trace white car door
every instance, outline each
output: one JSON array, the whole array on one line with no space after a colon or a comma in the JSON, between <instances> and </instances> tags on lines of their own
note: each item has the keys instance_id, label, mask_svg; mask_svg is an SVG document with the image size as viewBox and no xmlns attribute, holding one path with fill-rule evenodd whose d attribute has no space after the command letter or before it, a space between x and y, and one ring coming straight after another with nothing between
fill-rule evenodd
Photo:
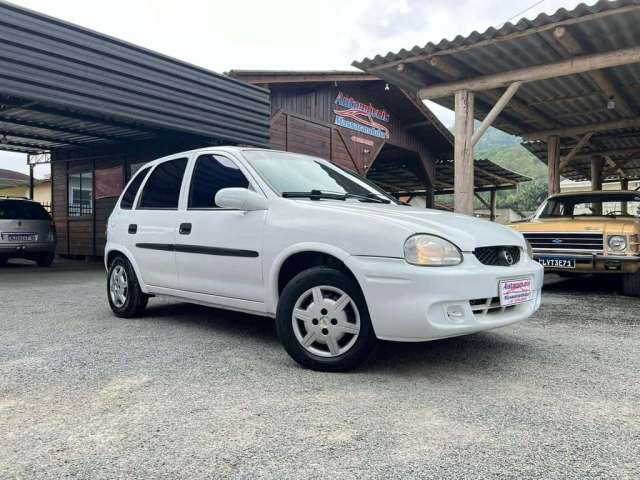
<instances>
[{"instance_id":1,"label":"white car door","mask_svg":"<svg viewBox=\"0 0 640 480\"><path fill-rule=\"evenodd\" d=\"M178 158L161 163L155 166L144 183L131 223L127 226L128 230L130 248L133 253L143 280L146 285L173 289L178 288L174 246L179 220L179 213L178 209L181 188L188 158Z\"/></svg>"},{"instance_id":2,"label":"white car door","mask_svg":"<svg viewBox=\"0 0 640 480\"><path fill-rule=\"evenodd\" d=\"M249 212L219 208L215 203L215 193L224 188L249 188L260 192L250 181L237 163L228 156L216 153L199 155L194 161L188 193L183 199L184 208L180 213L179 231L176 237L176 258L180 290L252 301L264 301L264 294L261 259L263 229L267 211L255 211Z\"/></svg>"}]
</instances>

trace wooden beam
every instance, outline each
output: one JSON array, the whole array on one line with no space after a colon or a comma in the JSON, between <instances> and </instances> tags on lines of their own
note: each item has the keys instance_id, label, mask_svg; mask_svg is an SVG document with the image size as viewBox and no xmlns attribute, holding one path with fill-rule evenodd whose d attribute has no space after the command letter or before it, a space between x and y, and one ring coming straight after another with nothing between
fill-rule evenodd
<instances>
[{"instance_id":1,"label":"wooden beam","mask_svg":"<svg viewBox=\"0 0 640 480\"><path fill-rule=\"evenodd\" d=\"M620 175L621 179L626 179L627 175L622 166L622 162L618 162L612 159L609 155L602 156L610 166L616 169L616 172Z\"/></svg>"},{"instance_id":2,"label":"wooden beam","mask_svg":"<svg viewBox=\"0 0 640 480\"><path fill-rule=\"evenodd\" d=\"M640 154L640 147L629 147L627 148L616 149L606 150L601 150L589 152L582 154L576 154L573 159L580 159L591 158L597 156L607 156L605 155L614 156L620 156Z\"/></svg>"},{"instance_id":3,"label":"wooden beam","mask_svg":"<svg viewBox=\"0 0 640 480\"><path fill-rule=\"evenodd\" d=\"M536 109L529 106L516 98L512 98L509 104L509 109L518 112L525 118L530 119L543 126L556 125L556 122L542 114ZM430 65L446 75L447 80L469 76L468 72L466 73L448 59L438 56L430 59ZM485 96L490 98L494 103L500 101L500 96L493 92L484 92Z\"/></svg>"},{"instance_id":4,"label":"wooden beam","mask_svg":"<svg viewBox=\"0 0 640 480\"><path fill-rule=\"evenodd\" d=\"M489 127L490 127L498 116L503 110L519 89L523 82L519 81L510 85L499 99L485 118L477 130L473 135L471 141L473 146L475 146Z\"/></svg>"},{"instance_id":5,"label":"wooden beam","mask_svg":"<svg viewBox=\"0 0 640 480\"><path fill-rule=\"evenodd\" d=\"M577 154L590 140L593 135L593 132L589 132L582 136L578 142L567 155L562 158L559 165L559 172L561 173L574 158Z\"/></svg>"},{"instance_id":6,"label":"wooden beam","mask_svg":"<svg viewBox=\"0 0 640 480\"><path fill-rule=\"evenodd\" d=\"M617 120L585 125L577 127L573 127L535 131L521 135L523 138L529 140L544 140L550 136L555 135L562 137L575 137L590 132L599 132L622 129L640 127L640 117L630 118L632 119Z\"/></svg>"},{"instance_id":7,"label":"wooden beam","mask_svg":"<svg viewBox=\"0 0 640 480\"><path fill-rule=\"evenodd\" d=\"M451 95L455 92L464 90L473 92L501 88L518 81L529 82L576 74L633 63L640 62L640 46L607 52L585 55L571 58L556 62L529 67L447 83L438 84L420 89L417 95L423 100L441 98Z\"/></svg>"},{"instance_id":8,"label":"wooden beam","mask_svg":"<svg viewBox=\"0 0 640 480\"><path fill-rule=\"evenodd\" d=\"M591 78L601 92L608 98L612 98L615 102L615 109L624 116L631 117L634 113L632 108L603 71L597 70L588 73ZM562 25L553 30L553 36L563 48L568 53L575 56L584 55L585 51L568 29Z\"/></svg>"},{"instance_id":9,"label":"wooden beam","mask_svg":"<svg viewBox=\"0 0 640 480\"><path fill-rule=\"evenodd\" d=\"M473 216L474 208L473 202L474 186L474 163L473 146L471 142L474 124L474 93L465 90L455 92L455 134L454 157L454 211Z\"/></svg>"},{"instance_id":10,"label":"wooden beam","mask_svg":"<svg viewBox=\"0 0 640 480\"><path fill-rule=\"evenodd\" d=\"M548 185L549 195L553 194L560 193L560 172L559 168L560 162L560 140L558 136L550 136L547 140L547 147L548 151L547 155L548 161Z\"/></svg>"},{"instance_id":11,"label":"wooden beam","mask_svg":"<svg viewBox=\"0 0 640 480\"><path fill-rule=\"evenodd\" d=\"M485 208L489 209L491 208L489 202L488 202L480 195L481 194L477 192L473 195L481 202L481 204L485 206Z\"/></svg>"}]
</instances>

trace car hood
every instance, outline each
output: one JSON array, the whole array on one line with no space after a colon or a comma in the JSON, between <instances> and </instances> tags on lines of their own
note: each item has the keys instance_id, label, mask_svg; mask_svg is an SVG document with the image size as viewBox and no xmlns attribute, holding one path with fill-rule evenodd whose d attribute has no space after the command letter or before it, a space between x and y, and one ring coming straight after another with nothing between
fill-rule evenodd
<instances>
[{"instance_id":1,"label":"car hood","mask_svg":"<svg viewBox=\"0 0 640 480\"><path fill-rule=\"evenodd\" d=\"M535 219L530 222L515 224L512 227L522 233L559 233L568 232L575 233L579 232L590 233L620 233L631 234L640 231L640 220L633 218L619 218L592 217L590 218L557 218Z\"/></svg>"},{"instance_id":2,"label":"car hood","mask_svg":"<svg viewBox=\"0 0 640 480\"><path fill-rule=\"evenodd\" d=\"M310 202L305 202L315 208L328 209L332 212L343 212L347 214L357 214L365 219L376 220L403 230L405 235L424 233L440 236L456 244L462 251L469 252L480 246L507 245L524 246L524 240L521 234L510 228L488 221L465 215L430 209L397 205L332 202Z\"/></svg>"}]
</instances>

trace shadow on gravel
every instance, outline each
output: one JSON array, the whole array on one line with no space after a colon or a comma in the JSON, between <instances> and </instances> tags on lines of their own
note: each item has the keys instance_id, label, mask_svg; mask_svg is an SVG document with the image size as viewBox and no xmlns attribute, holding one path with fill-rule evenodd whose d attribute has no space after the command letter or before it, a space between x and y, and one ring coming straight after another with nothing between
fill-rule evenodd
<instances>
[{"instance_id":1,"label":"shadow on gravel","mask_svg":"<svg viewBox=\"0 0 640 480\"><path fill-rule=\"evenodd\" d=\"M420 343L380 342L379 347L371 357L356 373L391 373L395 371L405 373L415 372L423 376L432 373L439 375L449 371L448 367L459 373L466 370L490 370L515 361L514 357L530 356L535 354L535 347L516 337L495 332L485 332L466 336ZM249 342L259 342L277 349L281 348L272 319L185 303L177 303L153 305L151 302L146 314L141 320L166 323L173 326L188 325L205 329L209 335L237 337L242 336Z\"/></svg>"},{"instance_id":2,"label":"shadow on gravel","mask_svg":"<svg viewBox=\"0 0 640 480\"><path fill-rule=\"evenodd\" d=\"M176 325L194 325L211 331L211 335L240 334L245 335L252 340L258 339L278 342L274 322L271 318L257 316L231 311L227 311L189 303L174 303L154 305L152 299L141 320L158 321Z\"/></svg>"},{"instance_id":3,"label":"shadow on gravel","mask_svg":"<svg viewBox=\"0 0 640 480\"><path fill-rule=\"evenodd\" d=\"M419 343L381 342L377 351L370 360L361 370L368 373L383 372L419 373L423 375L433 374L437 376L448 374L452 372L459 374L465 372L502 369L507 365L514 363L520 358L535 356L536 347L515 336L510 336L495 332L484 332L465 336Z\"/></svg>"},{"instance_id":4,"label":"shadow on gravel","mask_svg":"<svg viewBox=\"0 0 640 480\"><path fill-rule=\"evenodd\" d=\"M545 282L542 294L548 293L587 294L593 293L604 294L619 294L621 289L621 279L616 275L593 275L570 277L561 277L553 274L545 276Z\"/></svg>"}]
</instances>

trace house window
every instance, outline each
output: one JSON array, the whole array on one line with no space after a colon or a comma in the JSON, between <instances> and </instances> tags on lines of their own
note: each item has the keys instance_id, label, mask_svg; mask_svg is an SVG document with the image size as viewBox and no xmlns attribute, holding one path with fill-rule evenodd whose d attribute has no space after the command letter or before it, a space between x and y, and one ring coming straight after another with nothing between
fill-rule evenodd
<instances>
[{"instance_id":1,"label":"house window","mask_svg":"<svg viewBox=\"0 0 640 480\"><path fill-rule=\"evenodd\" d=\"M93 214L93 176L92 172L84 172L80 173L68 174L68 216L72 217L83 216L88 216Z\"/></svg>"}]
</instances>

